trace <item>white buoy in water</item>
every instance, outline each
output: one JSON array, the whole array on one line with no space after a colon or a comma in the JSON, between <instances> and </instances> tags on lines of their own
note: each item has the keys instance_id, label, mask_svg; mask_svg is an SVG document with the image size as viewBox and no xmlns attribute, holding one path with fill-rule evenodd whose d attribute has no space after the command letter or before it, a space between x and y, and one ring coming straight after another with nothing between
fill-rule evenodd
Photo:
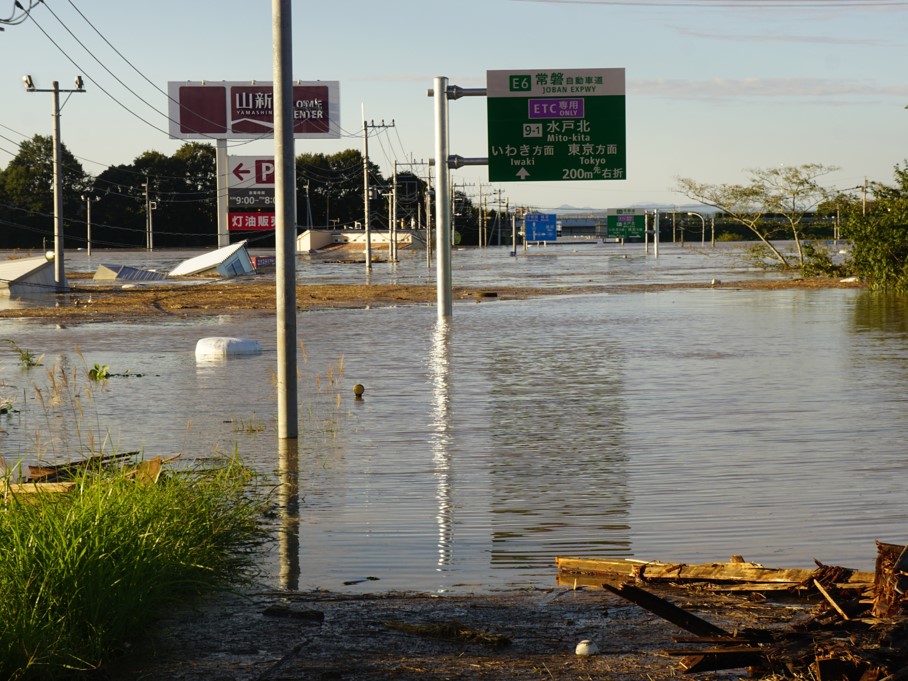
<instances>
[{"instance_id":1,"label":"white buoy in water","mask_svg":"<svg viewBox=\"0 0 908 681\"><path fill-rule=\"evenodd\" d=\"M262 350L260 344L255 340L230 337L210 337L201 339L197 343L195 353L197 359L204 358L217 358L233 356L261 354Z\"/></svg>"}]
</instances>

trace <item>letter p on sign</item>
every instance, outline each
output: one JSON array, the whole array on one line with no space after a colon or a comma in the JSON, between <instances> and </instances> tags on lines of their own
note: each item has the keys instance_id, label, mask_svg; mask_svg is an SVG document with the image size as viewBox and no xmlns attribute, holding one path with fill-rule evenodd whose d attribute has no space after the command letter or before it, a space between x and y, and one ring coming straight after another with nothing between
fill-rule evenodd
<instances>
[{"instance_id":1,"label":"letter p on sign","mask_svg":"<svg viewBox=\"0 0 908 681\"><path fill-rule=\"evenodd\" d=\"M275 165L273 160L260 159L255 161L256 180L256 184L274 184Z\"/></svg>"}]
</instances>

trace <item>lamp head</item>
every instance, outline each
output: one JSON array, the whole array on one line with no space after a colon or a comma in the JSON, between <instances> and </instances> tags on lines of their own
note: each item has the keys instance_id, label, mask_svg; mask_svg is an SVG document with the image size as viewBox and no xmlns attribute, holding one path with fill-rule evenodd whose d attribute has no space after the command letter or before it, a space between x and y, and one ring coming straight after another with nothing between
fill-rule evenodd
<instances>
[{"instance_id":1,"label":"lamp head","mask_svg":"<svg viewBox=\"0 0 908 681\"><path fill-rule=\"evenodd\" d=\"M35 89L34 83L30 75L23 75L23 81L26 91L30 91Z\"/></svg>"}]
</instances>

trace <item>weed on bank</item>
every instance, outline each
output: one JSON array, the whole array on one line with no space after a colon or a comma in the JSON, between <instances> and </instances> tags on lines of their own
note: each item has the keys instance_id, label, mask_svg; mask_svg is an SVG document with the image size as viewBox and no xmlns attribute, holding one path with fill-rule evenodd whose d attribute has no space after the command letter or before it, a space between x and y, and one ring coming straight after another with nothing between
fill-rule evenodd
<instances>
[{"instance_id":1,"label":"weed on bank","mask_svg":"<svg viewBox=\"0 0 908 681\"><path fill-rule=\"evenodd\" d=\"M0 504L0 679L62 679L77 671L99 668L170 604L243 578L251 565L251 542L259 533L264 500L249 497L250 472L233 459L206 471L169 473L154 483L143 483L121 472L90 470L78 475L70 492L12 495Z\"/></svg>"}]
</instances>

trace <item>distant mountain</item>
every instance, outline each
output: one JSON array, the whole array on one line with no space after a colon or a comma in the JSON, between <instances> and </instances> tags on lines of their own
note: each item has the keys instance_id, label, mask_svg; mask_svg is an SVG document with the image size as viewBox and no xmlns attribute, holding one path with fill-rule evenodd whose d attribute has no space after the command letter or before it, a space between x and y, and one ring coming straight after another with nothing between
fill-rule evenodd
<instances>
[{"instance_id":1,"label":"distant mountain","mask_svg":"<svg viewBox=\"0 0 908 681\"><path fill-rule=\"evenodd\" d=\"M697 204L670 206L650 203L636 203L636 204L617 206L614 208L634 208L649 211L659 210L662 213L674 213L684 214L690 212L697 212L702 214L709 215L719 212L714 208ZM541 208L535 209L541 212L549 212L559 214L606 214L608 209L585 207L578 207L566 204L552 208Z\"/></svg>"}]
</instances>

